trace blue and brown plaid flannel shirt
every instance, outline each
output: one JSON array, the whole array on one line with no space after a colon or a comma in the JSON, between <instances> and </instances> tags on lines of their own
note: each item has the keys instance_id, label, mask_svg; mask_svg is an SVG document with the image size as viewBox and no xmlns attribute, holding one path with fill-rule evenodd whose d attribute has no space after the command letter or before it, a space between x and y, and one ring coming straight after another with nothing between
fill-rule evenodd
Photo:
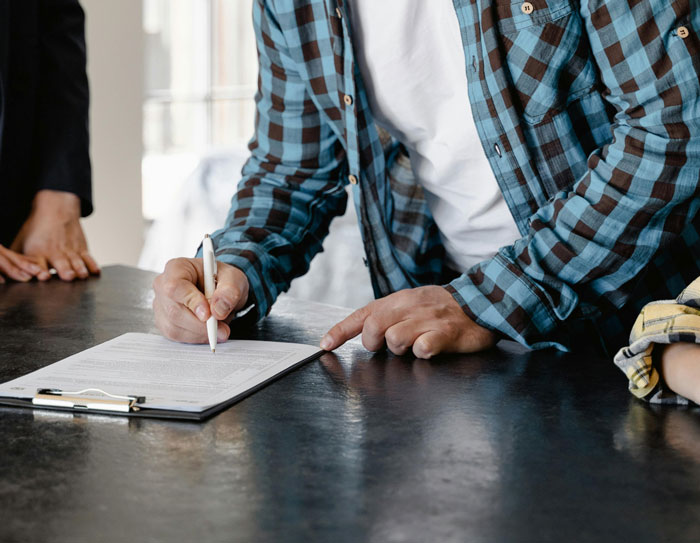
<instances>
[{"instance_id":1,"label":"blue and brown plaid flannel shirt","mask_svg":"<svg viewBox=\"0 0 700 543\"><path fill-rule=\"evenodd\" d=\"M649 300L672 297L700 273L699 199L700 167L700 10L688 0L530 0L531 10L523 2L507 0L453 0L461 30L471 107L484 150L522 237L459 277L445 267L443 246L421 190L401 156L402 144L382 138L375 124L355 58L347 10L353 8L350 0L254 0L254 19L259 57L256 133L250 144L251 153L224 229L214 234L218 258L241 268L247 275L258 316L264 316L293 278L305 273L313 256L320 251L332 218L344 212L347 199L345 185L350 182L376 296L426 284L444 284L474 321L531 347L575 348L589 343L598 331L610 352L622 346L639 309Z\"/></svg>"}]
</instances>

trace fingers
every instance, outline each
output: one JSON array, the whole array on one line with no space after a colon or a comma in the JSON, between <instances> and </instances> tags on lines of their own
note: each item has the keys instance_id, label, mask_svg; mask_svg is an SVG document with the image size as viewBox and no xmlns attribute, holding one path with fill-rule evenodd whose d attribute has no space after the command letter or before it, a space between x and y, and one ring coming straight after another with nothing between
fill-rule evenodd
<instances>
[{"instance_id":1,"label":"fingers","mask_svg":"<svg viewBox=\"0 0 700 543\"><path fill-rule=\"evenodd\" d=\"M204 295L196 286L203 273L200 258L198 263L193 259L175 259L168 262L164 273L156 278L153 285L157 298L161 298L165 302L173 303L183 306L189 310L190 314L194 314L199 321L204 322L210 317L209 305Z\"/></svg>"},{"instance_id":2,"label":"fingers","mask_svg":"<svg viewBox=\"0 0 700 543\"><path fill-rule=\"evenodd\" d=\"M231 333L230 326L224 322L219 321L217 325L217 342L226 342L229 338Z\"/></svg>"},{"instance_id":3,"label":"fingers","mask_svg":"<svg viewBox=\"0 0 700 543\"><path fill-rule=\"evenodd\" d=\"M32 275L26 272L18 267L8 258L4 255L0 255L0 273L9 277L17 281L25 282L31 279Z\"/></svg>"},{"instance_id":4,"label":"fingers","mask_svg":"<svg viewBox=\"0 0 700 543\"><path fill-rule=\"evenodd\" d=\"M401 306L395 306L387 301L374 302L371 314L365 319L362 331L362 344L369 350L375 352L383 349L390 339L387 335L389 329L402 322L406 315L406 313ZM408 321L414 323L417 321Z\"/></svg>"},{"instance_id":5,"label":"fingers","mask_svg":"<svg viewBox=\"0 0 700 543\"><path fill-rule=\"evenodd\" d=\"M89 272L81 256L77 253L69 253L67 256L73 270L77 275L81 279L85 279L89 276Z\"/></svg>"},{"instance_id":6,"label":"fingers","mask_svg":"<svg viewBox=\"0 0 700 543\"><path fill-rule=\"evenodd\" d=\"M385 337L387 348L393 353L397 355L403 355L407 353L415 343L416 339L429 330L425 323L412 320L407 320L395 324L388 328L385 333Z\"/></svg>"},{"instance_id":7,"label":"fingers","mask_svg":"<svg viewBox=\"0 0 700 543\"><path fill-rule=\"evenodd\" d=\"M325 350L332 350L361 332L363 345L369 350L377 351L385 345L396 354L405 354L412 347L415 355L421 358L428 358L442 352L473 352L492 347L497 341L497 335L473 322L464 312L459 304L445 288L438 286L426 286L400 291L375 301L356 311L329 330L319 345Z\"/></svg>"},{"instance_id":8,"label":"fingers","mask_svg":"<svg viewBox=\"0 0 700 543\"><path fill-rule=\"evenodd\" d=\"M328 351L335 349L350 339L358 335L362 330L366 319L371 313L370 306L373 304L369 304L357 310L340 322L331 328L323 337L320 343L321 348Z\"/></svg>"},{"instance_id":9,"label":"fingers","mask_svg":"<svg viewBox=\"0 0 700 543\"><path fill-rule=\"evenodd\" d=\"M233 311L242 308L245 304L248 298L249 284L247 278L243 272L237 268L223 263L217 263L217 283L215 291L210 301L210 309L212 314L220 321L229 317Z\"/></svg>"},{"instance_id":10,"label":"fingers","mask_svg":"<svg viewBox=\"0 0 700 543\"><path fill-rule=\"evenodd\" d=\"M46 281L51 278L51 274L49 270L48 262L45 257L41 256L33 256L31 257L36 263L40 269L39 273L37 275L38 281Z\"/></svg>"},{"instance_id":11,"label":"fingers","mask_svg":"<svg viewBox=\"0 0 700 543\"><path fill-rule=\"evenodd\" d=\"M428 359L440 353L472 353L493 347L497 342L497 337L487 329L474 325L466 331L460 331L449 326L442 329L435 327L419 335L413 343L413 352L416 357Z\"/></svg>"},{"instance_id":12,"label":"fingers","mask_svg":"<svg viewBox=\"0 0 700 543\"><path fill-rule=\"evenodd\" d=\"M206 323L201 321L186 307L168 300L156 298L153 303L156 327L169 339L186 343L208 343ZM225 322L219 322L217 329L217 341L222 342L226 341L230 335L230 328Z\"/></svg>"},{"instance_id":13,"label":"fingers","mask_svg":"<svg viewBox=\"0 0 700 543\"><path fill-rule=\"evenodd\" d=\"M2 255L16 268L32 276L38 274L42 269L31 259L21 254L2 247Z\"/></svg>"},{"instance_id":14,"label":"fingers","mask_svg":"<svg viewBox=\"0 0 700 543\"><path fill-rule=\"evenodd\" d=\"M83 251L80 255L83 261L87 267L90 273L94 275L98 275L102 272L99 266L92 256L86 251Z\"/></svg>"},{"instance_id":15,"label":"fingers","mask_svg":"<svg viewBox=\"0 0 700 543\"><path fill-rule=\"evenodd\" d=\"M83 279L87 279L91 274L100 274L100 268L91 256L86 251L82 252L72 251L64 251L60 252L54 252L43 257L51 266L55 268L60 278L65 281L71 281L76 278Z\"/></svg>"},{"instance_id":16,"label":"fingers","mask_svg":"<svg viewBox=\"0 0 700 543\"><path fill-rule=\"evenodd\" d=\"M153 285L156 296L153 303L156 325L165 337L173 340L191 343L204 343L208 341L205 322L213 315L219 321L217 331L217 341L226 341L230 334L230 327L222 320L230 316L234 310L244 305L248 295L248 281L242 271L223 263L219 263L218 269L219 284L210 303L196 285L203 283L203 270L202 259L189 259L182 258L172 260L167 264L164 273L156 278Z\"/></svg>"},{"instance_id":17,"label":"fingers","mask_svg":"<svg viewBox=\"0 0 700 543\"><path fill-rule=\"evenodd\" d=\"M41 268L29 259L15 252L0 246L0 274L5 275L17 281L25 282L31 280L31 278L41 272Z\"/></svg>"},{"instance_id":18,"label":"fingers","mask_svg":"<svg viewBox=\"0 0 700 543\"><path fill-rule=\"evenodd\" d=\"M71 265L70 261L64 253L53 253L46 257L51 266L56 269L59 278L65 281L70 281L75 280L76 274Z\"/></svg>"},{"instance_id":19,"label":"fingers","mask_svg":"<svg viewBox=\"0 0 700 543\"><path fill-rule=\"evenodd\" d=\"M442 352L450 352L455 350L453 343L453 339L446 334L436 330L432 330L418 336L413 343L413 353L417 358L428 359Z\"/></svg>"},{"instance_id":20,"label":"fingers","mask_svg":"<svg viewBox=\"0 0 700 543\"><path fill-rule=\"evenodd\" d=\"M395 298L387 297L387 298L373 302L357 310L345 319L331 328L323 338L320 346L325 350L333 350L362 332L362 344L370 351L377 351L383 348L385 344L385 332L392 326L403 319L405 314L401 305L394 303Z\"/></svg>"},{"instance_id":21,"label":"fingers","mask_svg":"<svg viewBox=\"0 0 700 543\"><path fill-rule=\"evenodd\" d=\"M153 303L155 319L155 323L157 327L166 338L173 340L188 343L205 343L208 341L206 329L206 325L194 316L188 309L181 305L172 302L168 303L156 298Z\"/></svg>"}]
</instances>

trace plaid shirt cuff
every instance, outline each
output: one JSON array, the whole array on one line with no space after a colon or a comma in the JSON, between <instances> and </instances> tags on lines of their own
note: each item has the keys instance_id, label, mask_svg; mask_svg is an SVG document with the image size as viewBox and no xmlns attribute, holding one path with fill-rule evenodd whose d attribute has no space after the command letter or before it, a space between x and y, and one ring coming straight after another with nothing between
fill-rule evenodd
<instances>
[{"instance_id":1,"label":"plaid shirt cuff","mask_svg":"<svg viewBox=\"0 0 700 543\"><path fill-rule=\"evenodd\" d=\"M621 349L614 357L614 362L625 374L629 380L629 390L637 397L653 403L664 404L686 405L690 402L685 398L672 392L665 384L659 373L655 346L683 342L700 343L700 277L685 289L676 300L668 300L652 302L643 308L634 325L630 337L630 345Z\"/></svg>"},{"instance_id":2,"label":"plaid shirt cuff","mask_svg":"<svg viewBox=\"0 0 700 543\"><path fill-rule=\"evenodd\" d=\"M556 327L558 321L536 291L529 286L522 273L515 273L514 265L499 254L481 263L445 286L469 317L479 325L499 333L533 349L538 349L554 347L560 350L567 350L562 339L557 337Z\"/></svg>"}]
</instances>

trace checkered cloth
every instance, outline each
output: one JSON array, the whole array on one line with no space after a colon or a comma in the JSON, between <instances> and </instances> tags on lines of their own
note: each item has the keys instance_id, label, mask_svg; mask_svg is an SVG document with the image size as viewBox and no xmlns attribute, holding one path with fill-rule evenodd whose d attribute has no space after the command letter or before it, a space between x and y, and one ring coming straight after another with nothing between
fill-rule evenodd
<instances>
[{"instance_id":1,"label":"checkered cloth","mask_svg":"<svg viewBox=\"0 0 700 543\"><path fill-rule=\"evenodd\" d=\"M655 360L656 353L655 346L680 342L700 343L700 276L692 283L674 300L657 301L647 304L642 310L633 326L629 341L630 345L621 349L614 358L616 364L629 379L629 390L637 397L646 399L652 403L689 404L687 399L672 392L664 384L656 367Z\"/></svg>"},{"instance_id":2,"label":"checkered cloth","mask_svg":"<svg viewBox=\"0 0 700 543\"><path fill-rule=\"evenodd\" d=\"M242 268L251 283L251 300L261 318L294 277L304 274L328 231L329 222L344 211L347 199L344 185L350 181L376 297L425 284L444 284L469 316L479 324L534 348L553 346L565 350L590 344L594 333L612 353L626 342L626 332L642 305L651 299L668 298L700 273L699 199L700 169L700 9L690 9L690 0L531 0L532 11L511 0L453 0L461 30L471 106L483 148L522 237L456 279L445 267L443 245L421 189L405 162L401 143L379 137L354 55L347 0L255 0L254 17L260 64L256 128L248 160L225 227L214 235L218 258Z\"/></svg>"}]
</instances>

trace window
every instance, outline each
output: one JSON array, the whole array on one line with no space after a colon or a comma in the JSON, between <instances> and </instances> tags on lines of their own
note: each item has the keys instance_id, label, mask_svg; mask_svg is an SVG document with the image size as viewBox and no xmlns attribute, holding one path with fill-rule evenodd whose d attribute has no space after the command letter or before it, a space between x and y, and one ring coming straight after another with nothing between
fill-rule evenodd
<instances>
[{"instance_id":1,"label":"window","mask_svg":"<svg viewBox=\"0 0 700 543\"><path fill-rule=\"evenodd\" d=\"M252 0L144 0L145 64L143 190L143 211L146 219L153 220L166 211L180 185L195 166L201 155L214 148L243 146L253 134L254 118L254 99L257 75L257 61L252 23Z\"/></svg>"}]
</instances>

